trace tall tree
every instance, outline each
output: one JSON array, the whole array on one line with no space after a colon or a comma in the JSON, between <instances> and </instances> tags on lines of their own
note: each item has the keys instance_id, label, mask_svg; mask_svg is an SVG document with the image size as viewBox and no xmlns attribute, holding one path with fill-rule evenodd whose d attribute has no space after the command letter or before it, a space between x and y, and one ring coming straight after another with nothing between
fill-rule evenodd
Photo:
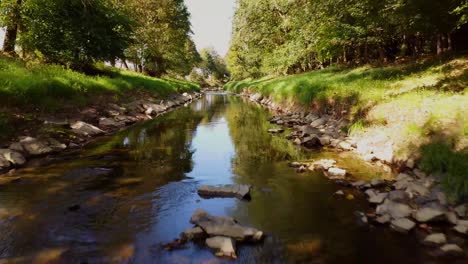
<instances>
[{"instance_id":1,"label":"tall tree","mask_svg":"<svg viewBox=\"0 0 468 264\"><path fill-rule=\"evenodd\" d=\"M6 32L4 41L3 46L3 51L8 54L13 55L15 54L16 38L17 40L18 31L21 21L21 12L22 0L4 0L0 2L0 25L6 27Z\"/></svg>"}]
</instances>

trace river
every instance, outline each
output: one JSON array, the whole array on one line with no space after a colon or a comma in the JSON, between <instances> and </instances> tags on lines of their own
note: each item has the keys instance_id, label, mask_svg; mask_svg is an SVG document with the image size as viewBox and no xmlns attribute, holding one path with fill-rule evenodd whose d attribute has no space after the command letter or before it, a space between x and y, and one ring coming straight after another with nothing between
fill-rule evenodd
<instances>
[{"instance_id":1,"label":"river","mask_svg":"<svg viewBox=\"0 0 468 264\"><path fill-rule=\"evenodd\" d=\"M0 186L0 263L223 263L232 261L216 258L210 250L199 244L188 244L183 250L165 251L161 245L171 241L185 229L191 227L190 216L197 209L203 209L211 214L235 217L242 225L250 225L264 231L268 235L263 243L256 245L238 245L236 263L438 263L420 243L417 234L406 235L393 232L387 227L361 228L356 223L352 213L357 210L366 211L370 208L359 194L352 200L335 198L332 194L341 188L317 173L310 172L299 174L287 165L289 161L323 157L333 157L356 177L374 178L378 173L353 157L335 153L304 151L294 146L281 135L267 134L269 113L258 106L245 102L239 97L213 93L200 100L151 121L131 127L112 136L101 138L83 150L64 153L56 157L38 160L35 165L17 171L14 176L22 179ZM241 201L237 199L201 199L197 193L197 186L223 184L244 183L254 186L251 201Z\"/></svg>"}]
</instances>

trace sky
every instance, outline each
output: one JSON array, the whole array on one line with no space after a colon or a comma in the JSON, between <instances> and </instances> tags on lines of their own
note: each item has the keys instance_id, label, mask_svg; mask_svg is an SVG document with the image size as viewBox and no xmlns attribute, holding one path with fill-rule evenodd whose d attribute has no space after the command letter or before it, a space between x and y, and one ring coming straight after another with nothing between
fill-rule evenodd
<instances>
[{"instance_id":1,"label":"sky","mask_svg":"<svg viewBox=\"0 0 468 264\"><path fill-rule=\"evenodd\" d=\"M194 33L193 38L198 50L208 47L213 47L221 56L225 56L229 48L232 28L232 20L235 9L235 0L185 0L187 6L191 15L192 29Z\"/></svg>"}]
</instances>

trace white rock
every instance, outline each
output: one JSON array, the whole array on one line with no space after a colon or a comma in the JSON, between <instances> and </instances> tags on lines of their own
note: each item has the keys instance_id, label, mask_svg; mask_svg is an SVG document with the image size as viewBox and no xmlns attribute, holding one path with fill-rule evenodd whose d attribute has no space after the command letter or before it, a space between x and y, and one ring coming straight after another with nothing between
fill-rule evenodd
<instances>
[{"instance_id":1,"label":"white rock","mask_svg":"<svg viewBox=\"0 0 468 264\"><path fill-rule=\"evenodd\" d=\"M386 199L384 203L378 206L377 205L376 213L380 215L389 214L393 219L404 218L410 216L412 211L410 207L408 205L401 203L394 202L388 199Z\"/></svg>"},{"instance_id":2,"label":"white rock","mask_svg":"<svg viewBox=\"0 0 468 264\"><path fill-rule=\"evenodd\" d=\"M426 244L434 245L435 244L445 244L447 241L445 234L441 233L433 233L435 234L431 234L426 237L423 242Z\"/></svg>"},{"instance_id":3,"label":"white rock","mask_svg":"<svg viewBox=\"0 0 468 264\"><path fill-rule=\"evenodd\" d=\"M80 121L78 121L74 123L70 125L70 126L75 133L87 136L92 136L102 134L105 132L94 126L87 123Z\"/></svg>"},{"instance_id":4,"label":"white rock","mask_svg":"<svg viewBox=\"0 0 468 264\"><path fill-rule=\"evenodd\" d=\"M394 220L391 222L391 226L394 230L399 232L406 233L413 229L414 228L416 224L412 221L407 218L401 218Z\"/></svg>"},{"instance_id":5,"label":"white rock","mask_svg":"<svg viewBox=\"0 0 468 264\"><path fill-rule=\"evenodd\" d=\"M369 202L375 204L380 204L387 198L388 194L389 193L378 193L378 194L374 196L369 198Z\"/></svg>"},{"instance_id":6,"label":"white rock","mask_svg":"<svg viewBox=\"0 0 468 264\"><path fill-rule=\"evenodd\" d=\"M458 255L463 254L463 249L461 249L458 245L454 244L447 244L443 246L440 249L443 253L447 254L451 254Z\"/></svg>"},{"instance_id":7,"label":"white rock","mask_svg":"<svg viewBox=\"0 0 468 264\"><path fill-rule=\"evenodd\" d=\"M453 229L459 233L462 234L466 235L467 233L468 235L468 226L462 225L458 225L453 228Z\"/></svg>"},{"instance_id":8,"label":"white rock","mask_svg":"<svg viewBox=\"0 0 468 264\"><path fill-rule=\"evenodd\" d=\"M460 205L454 208L454 210L457 214L458 216L463 218L464 217L466 216L466 212L467 212L465 204L461 204L463 205Z\"/></svg>"},{"instance_id":9,"label":"white rock","mask_svg":"<svg viewBox=\"0 0 468 264\"><path fill-rule=\"evenodd\" d=\"M338 168L329 168L327 172L326 173L327 176L334 179L344 179L346 175L346 170Z\"/></svg>"},{"instance_id":10,"label":"white rock","mask_svg":"<svg viewBox=\"0 0 468 264\"><path fill-rule=\"evenodd\" d=\"M0 156L3 156L4 159L16 165L23 165L26 161L26 160L21 153L8 149L0 149Z\"/></svg>"},{"instance_id":11,"label":"white rock","mask_svg":"<svg viewBox=\"0 0 468 264\"><path fill-rule=\"evenodd\" d=\"M387 214L385 214L376 218L376 222L380 223L381 224L386 224L390 222L391 220L391 216Z\"/></svg>"},{"instance_id":12,"label":"white rock","mask_svg":"<svg viewBox=\"0 0 468 264\"><path fill-rule=\"evenodd\" d=\"M426 207L420 209L413 214L413 218L417 220L419 222L424 222L437 221L443 219L445 216L446 211L428 207Z\"/></svg>"}]
</instances>

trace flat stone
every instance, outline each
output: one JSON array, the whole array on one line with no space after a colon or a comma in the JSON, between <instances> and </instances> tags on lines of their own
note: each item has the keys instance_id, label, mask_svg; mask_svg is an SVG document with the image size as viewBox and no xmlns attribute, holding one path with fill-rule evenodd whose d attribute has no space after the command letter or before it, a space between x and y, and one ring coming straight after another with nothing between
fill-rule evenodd
<instances>
[{"instance_id":1,"label":"flat stone","mask_svg":"<svg viewBox=\"0 0 468 264\"><path fill-rule=\"evenodd\" d=\"M426 187L418 183L412 182L413 183L409 183L406 189L406 191L414 194L418 194L424 196L428 195L430 192L430 190Z\"/></svg>"},{"instance_id":2,"label":"flat stone","mask_svg":"<svg viewBox=\"0 0 468 264\"><path fill-rule=\"evenodd\" d=\"M408 193L404 191L400 190L397 190L389 192L388 199L389 199L395 202L405 202L409 201L410 198Z\"/></svg>"},{"instance_id":3,"label":"flat stone","mask_svg":"<svg viewBox=\"0 0 468 264\"><path fill-rule=\"evenodd\" d=\"M404 233L408 233L410 231L414 228L416 224L412 221L407 218L401 218L391 221L391 228L398 232Z\"/></svg>"},{"instance_id":4,"label":"flat stone","mask_svg":"<svg viewBox=\"0 0 468 264\"><path fill-rule=\"evenodd\" d=\"M454 225L457 225L459 220L458 219L457 214L454 212L447 212L445 215L448 222Z\"/></svg>"},{"instance_id":5,"label":"flat stone","mask_svg":"<svg viewBox=\"0 0 468 264\"><path fill-rule=\"evenodd\" d=\"M190 228L184 231L181 235L182 238L186 240L194 240L203 238L207 235L206 234L200 227L193 227L195 228Z\"/></svg>"},{"instance_id":6,"label":"flat stone","mask_svg":"<svg viewBox=\"0 0 468 264\"><path fill-rule=\"evenodd\" d=\"M230 237L240 241L260 241L263 237L263 232L251 227L245 227L240 225L232 218L226 217L212 216L202 210L197 210L192 216L190 222L200 227L210 236L221 236Z\"/></svg>"},{"instance_id":7,"label":"flat stone","mask_svg":"<svg viewBox=\"0 0 468 264\"><path fill-rule=\"evenodd\" d=\"M92 125L81 121L78 121L70 125L71 129L72 127L72 131L78 134L86 136L92 136L99 135L104 133L104 131Z\"/></svg>"},{"instance_id":8,"label":"flat stone","mask_svg":"<svg viewBox=\"0 0 468 264\"><path fill-rule=\"evenodd\" d=\"M383 204L377 206L376 213L380 215L388 214L394 219L404 218L410 216L412 211L410 207L408 205L401 203L394 202L388 199L386 199Z\"/></svg>"},{"instance_id":9,"label":"flat stone","mask_svg":"<svg viewBox=\"0 0 468 264\"><path fill-rule=\"evenodd\" d=\"M333 179L344 179L346 175L346 170L338 168L329 168L325 174L330 178Z\"/></svg>"},{"instance_id":10,"label":"flat stone","mask_svg":"<svg viewBox=\"0 0 468 264\"><path fill-rule=\"evenodd\" d=\"M458 225L453 228L455 231L461 234L467 235L468 233L468 226L458 224Z\"/></svg>"},{"instance_id":11,"label":"flat stone","mask_svg":"<svg viewBox=\"0 0 468 264\"><path fill-rule=\"evenodd\" d=\"M316 120L311 123L310 126L314 127L318 127L325 124L327 121L327 119L325 118L320 118Z\"/></svg>"},{"instance_id":12,"label":"flat stone","mask_svg":"<svg viewBox=\"0 0 468 264\"><path fill-rule=\"evenodd\" d=\"M440 249L444 254L453 255L462 255L463 253L463 249L458 246L459 245L453 244L444 244Z\"/></svg>"},{"instance_id":13,"label":"flat stone","mask_svg":"<svg viewBox=\"0 0 468 264\"><path fill-rule=\"evenodd\" d=\"M431 234L426 237L423 242L425 244L432 245L436 245L445 244L447 241L445 234L441 233L433 233L435 234Z\"/></svg>"},{"instance_id":14,"label":"flat stone","mask_svg":"<svg viewBox=\"0 0 468 264\"><path fill-rule=\"evenodd\" d=\"M121 127L125 126L125 122L121 122L117 121L112 118L100 118L99 121L99 126L102 127Z\"/></svg>"},{"instance_id":15,"label":"flat stone","mask_svg":"<svg viewBox=\"0 0 468 264\"><path fill-rule=\"evenodd\" d=\"M343 196L346 194L341 190L339 190L335 192L334 195L337 196Z\"/></svg>"},{"instance_id":16,"label":"flat stone","mask_svg":"<svg viewBox=\"0 0 468 264\"><path fill-rule=\"evenodd\" d=\"M250 191L251 187L250 185L240 184L230 184L232 185L212 186L202 186L198 188L198 194L203 197L236 197L240 199L249 198L250 196Z\"/></svg>"},{"instance_id":17,"label":"flat stone","mask_svg":"<svg viewBox=\"0 0 468 264\"><path fill-rule=\"evenodd\" d=\"M374 187L381 187L385 185L385 181L381 179L377 178L375 178L371 180L371 185Z\"/></svg>"},{"instance_id":18,"label":"flat stone","mask_svg":"<svg viewBox=\"0 0 468 264\"><path fill-rule=\"evenodd\" d=\"M214 236L216 237L211 237L206 239L206 242L207 246L218 251L216 255L222 257L227 257L236 259L237 257L235 251L235 243L232 238L220 236Z\"/></svg>"},{"instance_id":19,"label":"flat stone","mask_svg":"<svg viewBox=\"0 0 468 264\"><path fill-rule=\"evenodd\" d=\"M439 221L444 219L446 211L436 209L427 207L425 207L420 209L413 214L413 218L417 220L419 222L424 222Z\"/></svg>"},{"instance_id":20,"label":"flat stone","mask_svg":"<svg viewBox=\"0 0 468 264\"><path fill-rule=\"evenodd\" d=\"M304 126L300 127L299 131L303 134L301 135L314 135L319 133L319 130L316 128L309 125Z\"/></svg>"},{"instance_id":21,"label":"flat stone","mask_svg":"<svg viewBox=\"0 0 468 264\"><path fill-rule=\"evenodd\" d=\"M0 156L1 156L6 160L11 163L15 165L23 165L26 161L26 160L21 153L8 149L0 149Z\"/></svg>"}]
</instances>

